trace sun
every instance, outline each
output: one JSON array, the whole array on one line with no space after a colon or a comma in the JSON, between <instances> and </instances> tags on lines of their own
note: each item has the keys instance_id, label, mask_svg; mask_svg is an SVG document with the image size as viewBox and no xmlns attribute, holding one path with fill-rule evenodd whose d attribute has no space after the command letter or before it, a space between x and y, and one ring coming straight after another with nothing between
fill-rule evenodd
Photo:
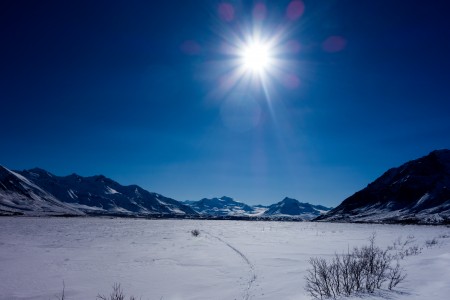
<instances>
[{"instance_id":1,"label":"sun","mask_svg":"<svg viewBox=\"0 0 450 300\"><path fill-rule=\"evenodd\" d=\"M270 66L272 62L272 55L271 50L269 45L262 42L257 41L248 44L243 47L241 51L241 56L242 64L245 70L248 71L259 73L266 71Z\"/></svg>"}]
</instances>

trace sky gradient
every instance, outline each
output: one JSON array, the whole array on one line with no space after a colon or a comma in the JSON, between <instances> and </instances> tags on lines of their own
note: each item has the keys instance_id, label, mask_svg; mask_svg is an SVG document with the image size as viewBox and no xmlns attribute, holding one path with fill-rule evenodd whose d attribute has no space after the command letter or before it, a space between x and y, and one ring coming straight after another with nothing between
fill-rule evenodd
<instances>
[{"instance_id":1,"label":"sky gradient","mask_svg":"<svg viewBox=\"0 0 450 300\"><path fill-rule=\"evenodd\" d=\"M57 175L76 173L85 176L102 174L124 184L133 184L178 200L191 200L226 195L250 204L271 204L287 196L305 202L334 206L375 179L388 169L424 155L435 149L450 148L450 26L447 1L363 1L359 0L321 1L199 1L71 1L3 1L0 5L0 138L0 164L12 169L43 168ZM227 80L234 61L227 48L238 38L242 38L255 27L265 36L280 34L278 58L284 62L283 71L270 74L264 84L258 82L230 85Z\"/></svg>"}]
</instances>

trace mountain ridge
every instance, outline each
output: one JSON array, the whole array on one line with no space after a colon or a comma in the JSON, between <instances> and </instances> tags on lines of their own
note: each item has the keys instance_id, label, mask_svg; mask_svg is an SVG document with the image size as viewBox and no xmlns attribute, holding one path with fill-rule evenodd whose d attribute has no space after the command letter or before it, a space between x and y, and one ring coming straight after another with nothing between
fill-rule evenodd
<instances>
[{"instance_id":1,"label":"mountain ridge","mask_svg":"<svg viewBox=\"0 0 450 300\"><path fill-rule=\"evenodd\" d=\"M102 175L97 175L84 177L74 173L66 176L57 176L41 168L34 168L29 170L17 171L10 171L16 182L15 187L16 191L23 184L31 183L40 190L43 197L33 197L25 192L19 195L16 193L15 197L23 199L27 198L29 207L22 205L23 213L27 214L27 212L32 210L33 201L37 201L43 205L43 203L57 200L78 213L85 214L106 215L110 214L127 215L155 215L159 214L172 215L195 215L196 213L189 207L173 199L163 196L159 194L150 192L136 185L132 185L124 186L113 180ZM0 204L4 206L4 211L8 211L7 196L3 195L0 198ZM3 178L0 182L1 186L6 187L10 178ZM15 212L21 213L17 206ZM9 194L8 198L15 198Z\"/></svg>"},{"instance_id":2,"label":"mountain ridge","mask_svg":"<svg viewBox=\"0 0 450 300\"><path fill-rule=\"evenodd\" d=\"M427 155L407 162L397 167L389 169L374 181L370 183L364 188L346 199L338 206L326 214L319 217L315 220L323 221L370 222L385 222L431 224L450 223L450 150L442 149L433 151Z\"/></svg>"},{"instance_id":3,"label":"mountain ridge","mask_svg":"<svg viewBox=\"0 0 450 300\"><path fill-rule=\"evenodd\" d=\"M217 216L249 215L255 210L250 206L241 202L239 202L230 197L224 196L220 197L208 198L203 198L197 201L183 201L198 213L202 215Z\"/></svg>"},{"instance_id":4,"label":"mountain ridge","mask_svg":"<svg viewBox=\"0 0 450 300\"><path fill-rule=\"evenodd\" d=\"M18 214L31 215L35 214L66 215L103 215L126 216L145 216L160 215L197 216L219 218L237 217L266 219L285 219L308 220L318 215L320 210L328 210L323 206L314 206L307 203L301 203L297 200L286 197L280 202L270 205L257 205L251 206L227 196L211 198L206 198L196 201L185 201L181 202L144 189L135 184L125 186L103 175L82 176L75 173L64 176L58 176L38 167L20 171L12 171L1 166L0 174L8 174L8 178L0 177L0 188L3 188L3 192L0 196L0 214ZM286 206L286 201L293 202L278 212L274 208L278 205ZM285 210L293 203L298 206L296 211ZM28 190L35 190L32 195L26 190L19 189L26 184ZM8 186L10 177L13 177L14 186ZM11 202L19 202L14 199L21 199L21 204L14 206ZM312 210L312 206L320 209L318 210Z\"/></svg>"},{"instance_id":5,"label":"mountain ridge","mask_svg":"<svg viewBox=\"0 0 450 300\"><path fill-rule=\"evenodd\" d=\"M204 198L198 201L184 201L184 203L188 204L197 212L201 215L214 217L221 216L241 216L256 217L260 219L272 219L283 218L288 219L290 218L304 220L309 220L316 217L326 211L331 209L321 205L312 205L308 203L304 203L292 198L286 197L281 201L271 205L255 205L251 206L241 202L235 201L232 197L222 196L223 197L208 198Z\"/></svg>"},{"instance_id":6,"label":"mountain ridge","mask_svg":"<svg viewBox=\"0 0 450 300\"><path fill-rule=\"evenodd\" d=\"M85 214L83 212L64 203L34 183L18 173L0 165L0 214L13 215L19 215L23 214L32 215L76 215L80 216Z\"/></svg>"}]
</instances>

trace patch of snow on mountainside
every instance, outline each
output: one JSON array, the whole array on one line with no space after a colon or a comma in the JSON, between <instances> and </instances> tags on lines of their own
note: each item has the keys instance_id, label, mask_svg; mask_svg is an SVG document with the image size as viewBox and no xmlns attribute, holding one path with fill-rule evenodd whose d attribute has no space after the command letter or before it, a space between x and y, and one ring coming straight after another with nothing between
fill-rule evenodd
<instances>
[{"instance_id":1,"label":"patch of snow on mountainside","mask_svg":"<svg viewBox=\"0 0 450 300\"><path fill-rule=\"evenodd\" d=\"M119 192L108 186L106 186L106 193L109 194L119 194Z\"/></svg>"},{"instance_id":2,"label":"patch of snow on mountainside","mask_svg":"<svg viewBox=\"0 0 450 300\"><path fill-rule=\"evenodd\" d=\"M105 211L104 209L100 207L90 206L80 204L76 203L68 203L68 205L74 208L85 211Z\"/></svg>"},{"instance_id":3,"label":"patch of snow on mountainside","mask_svg":"<svg viewBox=\"0 0 450 300\"><path fill-rule=\"evenodd\" d=\"M413 207L417 207L419 206L432 197L430 195L429 193L425 193L417 202L415 206Z\"/></svg>"},{"instance_id":4,"label":"patch of snow on mountainside","mask_svg":"<svg viewBox=\"0 0 450 300\"><path fill-rule=\"evenodd\" d=\"M69 196L73 199L79 198L78 197L70 188L68 191Z\"/></svg>"}]
</instances>

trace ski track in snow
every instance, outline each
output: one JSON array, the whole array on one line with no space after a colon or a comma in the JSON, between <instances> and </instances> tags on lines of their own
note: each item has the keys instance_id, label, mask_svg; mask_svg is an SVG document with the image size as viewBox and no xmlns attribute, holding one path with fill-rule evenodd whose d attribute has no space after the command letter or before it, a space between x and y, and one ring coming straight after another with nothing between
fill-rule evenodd
<instances>
[{"instance_id":1,"label":"ski track in snow","mask_svg":"<svg viewBox=\"0 0 450 300\"><path fill-rule=\"evenodd\" d=\"M244 254L238 249L226 241L221 238L210 233L205 231L207 234L223 243L241 257L245 262L248 265L250 273L250 277L247 283L247 286L243 295L243 300L247 300L251 299L251 295L250 292L251 288L257 277L256 275L255 268L253 264L248 258L245 254Z\"/></svg>"}]
</instances>

